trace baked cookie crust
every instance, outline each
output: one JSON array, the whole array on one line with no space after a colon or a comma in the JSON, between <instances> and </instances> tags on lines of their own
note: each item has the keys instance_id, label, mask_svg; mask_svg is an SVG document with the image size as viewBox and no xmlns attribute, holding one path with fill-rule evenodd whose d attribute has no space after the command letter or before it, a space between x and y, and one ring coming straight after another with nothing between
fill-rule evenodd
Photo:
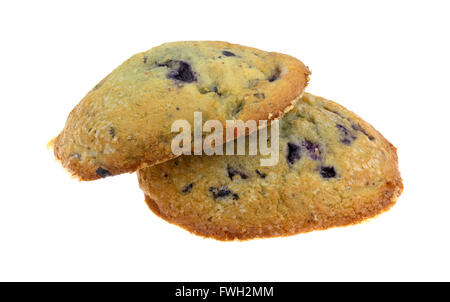
<instances>
[{"instance_id":1,"label":"baked cookie crust","mask_svg":"<svg viewBox=\"0 0 450 302\"><path fill-rule=\"evenodd\" d=\"M212 119L221 121L225 127L225 120L273 120L279 118L294 105L297 98L301 96L307 84L310 72L302 62L290 56L229 43L214 41L188 41L167 43L135 55L119 66L94 87L70 113L64 128L54 141L54 154L64 167L81 180L91 180L132 171L177 157L171 151L171 142L176 133L171 133L171 125L175 120L184 119L193 124L193 112L202 112L204 120Z\"/></svg>"},{"instance_id":2,"label":"baked cookie crust","mask_svg":"<svg viewBox=\"0 0 450 302\"><path fill-rule=\"evenodd\" d=\"M149 208L156 214L171 223L178 225L195 234L220 240L237 240L290 235L358 223L385 211L394 205L403 188L402 181L398 167L397 149L369 124L345 108L329 100L306 93L296 106L280 120L280 158L277 165L270 167L260 167L259 160L263 156L183 156L156 166L138 170L139 184L144 193Z\"/></svg>"}]
</instances>

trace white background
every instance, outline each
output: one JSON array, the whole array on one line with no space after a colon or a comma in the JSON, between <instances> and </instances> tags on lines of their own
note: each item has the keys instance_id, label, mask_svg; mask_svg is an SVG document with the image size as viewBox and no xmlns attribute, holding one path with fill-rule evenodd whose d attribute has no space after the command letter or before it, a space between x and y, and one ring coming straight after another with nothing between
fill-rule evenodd
<instances>
[{"instance_id":1,"label":"white background","mask_svg":"<svg viewBox=\"0 0 450 302\"><path fill-rule=\"evenodd\" d=\"M2 1L0 5L1 166L0 183L0 281L330 281L370 281L449 280L450 182L449 152L450 8L448 1L283 1L171 1L74 2L56 1ZM133 54L163 43L176 40L223 40L296 56L308 65L313 73L308 91L336 101L358 114L373 125L397 146L405 190L392 210L368 222L355 226L315 232L291 237L226 243L195 236L158 218L148 210L134 173L92 182L79 182L71 178L46 148L46 143L63 128L68 113L89 90L110 71Z\"/></svg>"}]
</instances>

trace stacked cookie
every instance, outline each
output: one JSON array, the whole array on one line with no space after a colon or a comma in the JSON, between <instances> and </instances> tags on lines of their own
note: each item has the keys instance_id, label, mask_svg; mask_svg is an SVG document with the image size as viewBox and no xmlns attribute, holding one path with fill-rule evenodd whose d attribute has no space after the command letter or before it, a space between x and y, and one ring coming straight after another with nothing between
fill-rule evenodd
<instances>
[{"instance_id":1,"label":"stacked cookie","mask_svg":"<svg viewBox=\"0 0 450 302\"><path fill-rule=\"evenodd\" d=\"M176 42L164 44L133 56L108 75L87 94L69 115L64 129L54 141L54 152L65 168L82 180L91 180L123 173L137 171L140 186L151 210L164 219L197 234L222 240L244 239L288 235L319 229L355 223L384 211L394 204L402 189L395 148L370 125L338 104L304 92L309 76L309 70L302 62L290 56L223 42ZM267 156L259 151L255 154L249 151L249 131L240 132L232 129L232 140L224 136L223 144L215 147L221 149L235 140L247 141L245 155L183 155L173 152L173 141L178 133L172 131L174 122L184 120L194 127L194 113L201 113L203 120L213 120L224 126L223 134L231 127L227 121L254 121L260 129L276 120L278 161L272 165L261 165L261 160ZM194 142L188 149L195 149Z\"/></svg>"}]
</instances>

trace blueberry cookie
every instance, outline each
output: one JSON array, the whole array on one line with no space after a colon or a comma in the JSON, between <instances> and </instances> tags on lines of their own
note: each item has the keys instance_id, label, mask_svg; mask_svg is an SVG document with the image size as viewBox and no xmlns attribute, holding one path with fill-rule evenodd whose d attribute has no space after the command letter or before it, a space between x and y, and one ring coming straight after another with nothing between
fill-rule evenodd
<instances>
[{"instance_id":1,"label":"blueberry cookie","mask_svg":"<svg viewBox=\"0 0 450 302\"><path fill-rule=\"evenodd\" d=\"M296 106L280 120L279 160L276 165L269 167L260 166L261 155L251 156L183 156L156 166L146 168L138 171L139 184L146 196L146 202L157 215L196 234L221 240L246 239L261 237L282 236L356 223L385 211L393 205L403 189L397 161L396 148L371 126L356 115L336 103L306 93Z\"/></svg>"},{"instance_id":2,"label":"blueberry cookie","mask_svg":"<svg viewBox=\"0 0 450 302\"><path fill-rule=\"evenodd\" d=\"M225 125L225 120L272 120L280 117L293 106L303 92L308 80L309 70L302 62L290 56L223 42L202 41L204 42L176 42L164 44L133 56L109 74L92 89L70 113L64 129L54 141L54 154L70 172L82 180L91 180L127 172L132 172L139 168L159 163L176 157L171 151L171 142L176 133L171 133L171 125L176 120L183 119L193 123L194 112L202 112L204 120L219 120Z\"/></svg>"}]
</instances>

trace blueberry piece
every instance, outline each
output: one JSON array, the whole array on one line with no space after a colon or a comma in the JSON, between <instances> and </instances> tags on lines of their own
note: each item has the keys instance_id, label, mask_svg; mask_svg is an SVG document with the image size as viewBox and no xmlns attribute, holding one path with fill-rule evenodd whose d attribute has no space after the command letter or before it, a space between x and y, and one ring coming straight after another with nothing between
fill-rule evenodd
<instances>
[{"instance_id":1,"label":"blueberry piece","mask_svg":"<svg viewBox=\"0 0 450 302\"><path fill-rule=\"evenodd\" d=\"M235 175L239 175L242 179L247 179L248 177L248 175L243 172L233 168L229 166L227 167L228 177L232 180Z\"/></svg>"},{"instance_id":2,"label":"blueberry piece","mask_svg":"<svg viewBox=\"0 0 450 302\"><path fill-rule=\"evenodd\" d=\"M280 77L281 72L279 68L278 67L275 71L268 79L269 82L272 82L276 80Z\"/></svg>"},{"instance_id":3,"label":"blueberry piece","mask_svg":"<svg viewBox=\"0 0 450 302\"><path fill-rule=\"evenodd\" d=\"M212 91L216 93L216 94L220 96L223 94L219 93L217 86L214 86L212 89Z\"/></svg>"},{"instance_id":4,"label":"blueberry piece","mask_svg":"<svg viewBox=\"0 0 450 302\"><path fill-rule=\"evenodd\" d=\"M252 95L254 95L254 96L261 99L265 99L265 94L263 93L256 93Z\"/></svg>"},{"instance_id":5,"label":"blueberry piece","mask_svg":"<svg viewBox=\"0 0 450 302\"><path fill-rule=\"evenodd\" d=\"M109 132L112 138L116 137L115 136L115 129L112 127L110 127L109 130Z\"/></svg>"},{"instance_id":6,"label":"blueberry piece","mask_svg":"<svg viewBox=\"0 0 450 302\"><path fill-rule=\"evenodd\" d=\"M168 74L167 77L169 78L188 83L196 81L196 79L191 67L187 62L174 60L168 60L164 62L155 64L159 67L166 67L172 69Z\"/></svg>"},{"instance_id":7,"label":"blueberry piece","mask_svg":"<svg viewBox=\"0 0 450 302\"><path fill-rule=\"evenodd\" d=\"M308 151L310 158L314 160L318 160L322 157L320 156L321 152L320 147L318 143L312 143L311 141L307 140L306 139L303 145Z\"/></svg>"},{"instance_id":8,"label":"blueberry piece","mask_svg":"<svg viewBox=\"0 0 450 302\"><path fill-rule=\"evenodd\" d=\"M334 167L332 166L322 166L320 170L320 173L323 178L332 178L336 177L336 172Z\"/></svg>"},{"instance_id":9,"label":"blueberry piece","mask_svg":"<svg viewBox=\"0 0 450 302\"><path fill-rule=\"evenodd\" d=\"M233 56L237 56L235 54L229 51L224 50L223 52L222 50L222 54L228 57Z\"/></svg>"},{"instance_id":10,"label":"blueberry piece","mask_svg":"<svg viewBox=\"0 0 450 302\"><path fill-rule=\"evenodd\" d=\"M342 138L341 137L341 142L346 145L350 145L356 138L346 127L340 124L336 124L336 126L341 134Z\"/></svg>"},{"instance_id":11,"label":"blueberry piece","mask_svg":"<svg viewBox=\"0 0 450 302\"><path fill-rule=\"evenodd\" d=\"M214 200L215 199L219 199L224 198L230 196L234 199L232 200L236 200L240 197L238 195L230 190L225 186L222 185L222 186L218 188L216 187L210 187L209 190L213 195Z\"/></svg>"},{"instance_id":12,"label":"blueberry piece","mask_svg":"<svg viewBox=\"0 0 450 302\"><path fill-rule=\"evenodd\" d=\"M111 173L107 170L103 168L99 167L96 171L96 173L99 177L103 178L109 176L111 176Z\"/></svg>"},{"instance_id":13,"label":"blueberry piece","mask_svg":"<svg viewBox=\"0 0 450 302\"><path fill-rule=\"evenodd\" d=\"M362 133L366 136L367 136L370 141L375 140L375 137L367 133L367 131L358 124L353 123L350 118L349 118L334 110L330 109L326 107L323 107L324 109L337 115L341 118L350 122L351 122L351 126L353 129ZM348 142L348 141L349 140L345 141ZM351 141L350 142L351 144Z\"/></svg>"},{"instance_id":14,"label":"blueberry piece","mask_svg":"<svg viewBox=\"0 0 450 302\"><path fill-rule=\"evenodd\" d=\"M179 61L178 64L178 68L174 70L173 70L166 76L169 78L177 80L184 82L189 83L196 81L196 79L194 74L189 64L183 61Z\"/></svg>"},{"instance_id":15,"label":"blueberry piece","mask_svg":"<svg viewBox=\"0 0 450 302\"><path fill-rule=\"evenodd\" d=\"M287 151L287 162L292 165L301 158L301 148L299 145L292 143L288 142L290 143L287 143L288 148Z\"/></svg>"},{"instance_id":16,"label":"blueberry piece","mask_svg":"<svg viewBox=\"0 0 450 302\"><path fill-rule=\"evenodd\" d=\"M261 172L260 171L256 169L256 173L262 178L265 179L266 178L266 174Z\"/></svg>"},{"instance_id":17,"label":"blueberry piece","mask_svg":"<svg viewBox=\"0 0 450 302\"><path fill-rule=\"evenodd\" d=\"M193 186L193 183L191 183L187 185L182 189L182 193L186 193L190 192Z\"/></svg>"}]
</instances>

